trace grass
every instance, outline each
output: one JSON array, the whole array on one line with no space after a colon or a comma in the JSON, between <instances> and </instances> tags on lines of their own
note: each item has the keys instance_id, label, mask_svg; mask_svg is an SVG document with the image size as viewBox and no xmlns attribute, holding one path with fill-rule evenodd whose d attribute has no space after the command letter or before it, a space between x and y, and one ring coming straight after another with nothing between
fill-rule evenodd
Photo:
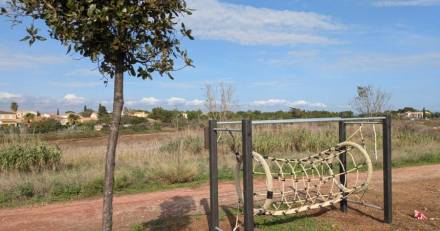
<instances>
[{"instance_id":1,"label":"grass","mask_svg":"<svg viewBox=\"0 0 440 231\"><path fill-rule=\"evenodd\" d=\"M131 140L119 144L117 154L117 165L115 173L115 192L119 194L154 191L178 187L189 187L199 185L208 181L208 157L207 152L203 147L203 134L201 130L188 130L173 133L165 139L141 140ZM65 142L58 146L62 153L56 168L45 168L34 171L3 170L0 175L0 207L11 207L26 204L77 199L97 196L101 195L103 182L104 156L106 148L104 144L92 144L79 146L75 143ZM292 158L306 156L334 145L337 141L337 126L328 124L310 124L306 125L264 126L254 128L254 149L260 153L275 156ZM405 121L393 121L393 167L427 164L440 163L440 131L432 128L439 125L440 121L432 121L428 124L423 122ZM219 178L225 180L229 180L233 178L234 157L229 151L227 144L232 139L224 132L219 142ZM0 134L0 154L9 144L22 145L30 143L43 143L38 136L30 135L4 134ZM367 142L367 148L373 151L372 136L372 130L365 128L364 133ZM373 161L376 167L380 167L382 158L379 151L377 161ZM354 131L355 127L348 127L348 134ZM381 141L381 134L378 128L378 140ZM47 148L57 148L51 145ZM241 137L236 137L239 142Z\"/></svg>"},{"instance_id":2,"label":"grass","mask_svg":"<svg viewBox=\"0 0 440 231\"><path fill-rule=\"evenodd\" d=\"M257 229L263 231L301 231L305 230L312 231L331 231L336 230L331 226L324 222L312 217L285 216L277 217L257 216L255 221Z\"/></svg>"},{"instance_id":3,"label":"grass","mask_svg":"<svg viewBox=\"0 0 440 231\"><path fill-rule=\"evenodd\" d=\"M336 229L327 223L316 218L296 215L289 216L272 217L268 216L255 216L255 230L264 231L301 231L305 230L316 231L334 231ZM140 224L135 224L130 227L130 231L134 231L155 230L159 231L164 230L195 230L195 227L201 227L196 223L200 222L200 218L207 219L207 218L199 214L191 215L187 215L166 217L162 216L157 219ZM228 217L222 210L220 213L220 223L235 223L235 217ZM230 211L230 216L237 213Z\"/></svg>"}]
</instances>

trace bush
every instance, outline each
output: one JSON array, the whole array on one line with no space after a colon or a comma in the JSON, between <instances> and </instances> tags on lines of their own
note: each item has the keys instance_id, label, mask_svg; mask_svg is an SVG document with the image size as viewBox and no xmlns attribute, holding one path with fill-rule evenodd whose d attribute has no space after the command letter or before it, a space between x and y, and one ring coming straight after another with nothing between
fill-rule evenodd
<instances>
[{"instance_id":1,"label":"bush","mask_svg":"<svg viewBox=\"0 0 440 231\"><path fill-rule=\"evenodd\" d=\"M59 182L55 182L52 187L52 189L51 193L54 198L59 199L65 199L79 196L81 192L81 186L80 184L72 183L67 184Z\"/></svg>"},{"instance_id":2,"label":"bush","mask_svg":"<svg viewBox=\"0 0 440 231\"><path fill-rule=\"evenodd\" d=\"M203 142L201 138L199 137L194 137L190 136L188 137L175 139L168 142L161 146L159 150L162 152L170 153L174 153L180 151L180 150L184 151L188 151L191 153L200 153L203 149Z\"/></svg>"},{"instance_id":3,"label":"bush","mask_svg":"<svg viewBox=\"0 0 440 231\"><path fill-rule=\"evenodd\" d=\"M99 194L103 192L103 187L104 181L102 177L97 177L91 181L84 183L81 188L81 195L85 197L92 196Z\"/></svg>"},{"instance_id":4,"label":"bush","mask_svg":"<svg viewBox=\"0 0 440 231\"><path fill-rule=\"evenodd\" d=\"M199 171L198 170L197 164L190 160L179 160L181 161L163 162L157 163L156 165L152 166L151 170L151 174L150 178L154 181L158 183L170 184L183 183L191 182L195 180L198 176Z\"/></svg>"},{"instance_id":5,"label":"bush","mask_svg":"<svg viewBox=\"0 0 440 231\"><path fill-rule=\"evenodd\" d=\"M30 125L30 131L32 131L34 133L46 133L59 130L60 129L63 127L59 121L52 119L47 119L45 120L32 122Z\"/></svg>"},{"instance_id":6,"label":"bush","mask_svg":"<svg viewBox=\"0 0 440 231\"><path fill-rule=\"evenodd\" d=\"M38 171L46 169L54 169L59 166L61 158L61 150L57 147L52 147L43 143L38 144L11 144L1 149L0 150L0 171L18 170L19 171Z\"/></svg>"}]
</instances>

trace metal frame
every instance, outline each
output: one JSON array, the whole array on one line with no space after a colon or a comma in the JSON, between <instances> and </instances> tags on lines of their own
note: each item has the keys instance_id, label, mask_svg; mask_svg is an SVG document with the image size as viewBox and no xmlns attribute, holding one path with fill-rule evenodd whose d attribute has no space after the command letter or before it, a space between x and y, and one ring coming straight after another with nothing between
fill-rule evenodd
<instances>
[{"instance_id":1,"label":"metal frame","mask_svg":"<svg viewBox=\"0 0 440 231\"><path fill-rule=\"evenodd\" d=\"M253 185L252 162L252 125L258 125L281 124L308 123L315 122L338 122L339 126L339 142L345 141L346 137L346 124L383 124L383 177L384 199L383 203L384 213L384 223L392 224L392 168L391 153L392 149L391 142L391 116L386 117L345 118L331 118L289 119L285 120L258 120L254 121L247 119L240 121L224 121L218 122L215 120L209 120L208 127L205 131L205 144L207 144L209 149L209 165L210 187L210 201L209 224L209 231L221 230L219 226L218 181L217 142L218 133L223 131L234 132L242 132L243 164L244 224L245 231L249 231L254 230L253 201ZM348 201L345 199L340 202L340 211L347 212L348 208ZM241 125L241 129L221 127L218 125ZM346 166L346 155L341 155L341 163ZM340 178L341 182L345 182L345 176L341 174ZM341 165L339 170L343 171L346 167Z\"/></svg>"}]
</instances>

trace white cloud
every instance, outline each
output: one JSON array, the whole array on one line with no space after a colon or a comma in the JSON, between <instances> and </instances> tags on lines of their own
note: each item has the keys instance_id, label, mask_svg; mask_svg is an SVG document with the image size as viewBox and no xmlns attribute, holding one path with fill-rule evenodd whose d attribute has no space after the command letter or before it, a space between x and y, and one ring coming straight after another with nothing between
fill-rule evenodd
<instances>
[{"instance_id":1,"label":"white cloud","mask_svg":"<svg viewBox=\"0 0 440 231\"><path fill-rule=\"evenodd\" d=\"M186 103L186 99L178 97L172 97L166 100L167 104L172 106L183 105Z\"/></svg>"},{"instance_id":2,"label":"white cloud","mask_svg":"<svg viewBox=\"0 0 440 231\"><path fill-rule=\"evenodd\" d=\"M257 106L284 106L288 104L288 101L283 99L270 99L266 100L260 100L254 101L251 103Z\"/></svg>"},{"instance_id":3,"label":"white cloud","mask_svg":"<svg viewBox=\"0 0 440 231\"><path fill-rule=\"evenodd\" d=\"M376 6L384 7L403 6L425 6L440 5L440 0L378 0L373 3Z\"/></svg>"},{"instance_id":4,"label":"white cloud","mask_svg":"<svg viewBox=\"0 0 440 231\"><path fill-rule=\"evenodd\" d=\"M68 60L67 57L47 54L42 54L38 55L34 54L33 55L27 54L22 54L14 52L9 51L4 49L0 49L0 70L22 69L25 68L35 68L46 65L50 64L52 65L66 62Z\"/></svg>"},{"instance_id":5,"label":"white cloud","mask_svg":"<svg viewBox=\"0 0 440 231\"><path fill-rule=\"evenodd\" d=\"M184 19L185 23L192 29L195 36L207 39L215 39L254 45L259 44L284 45L305 44L329 44L340 43L335 39L329 38L323 35L322 32L331 31L336 31L345 28L345 26L336 22L330 17L310 12L303 12L287 10L276 10L265 8L261 8L250 6L219 2L218 0L188 0L188 7L195 9L193 15L189 16Z\"/></svg>"},{"instance_id":6,"label":"white cloud","mask_svg":"<svg viewBox=\"0 0 440 231\"><path fill-rule=\"evenodd\" d=\"M201 106L205 104L205 101L203 100L196 99L188 101L186 103L187 106Z\"/></svg>"},{"instance_id":7,"label":"white cloud","mask_svg":"<svg viewBox=\"0 0 440 231\"><path fill-rule=\"evenodd\" d=\"M86 103L86 99L83 97L77 96L74 94L67 94L63 97L63 101L68 104L71 105L77 105Z\"/></svg>"},{"instance_id":8,"label":"white cloud","mask_svg":"<svg viewBox=\"0 0 440 231\"><path fill-rule=\"evenodd\" d=\"M135 100L128 100L127 99L126 104L133 107L146 105L149 106L175 106L194 107L198 107L204 104L205 102L204 100L196 99L189 100L184 98L178 97L171 97L167 99L158 99L154 97L145 97L139 100L133 99Z\"/></svg>"},{"instance_id":9,"label":"white cloud","mask_svg":"<svg viewBox=\"0 0 440 231\"><path fill-rule=\"evenodd\" d=\"M153 97L145 97L141 99L140 102L140 103L148 105L157 105L160 101L160 100Z\"/></svg>"},{"instance_id":10,"label":"white cloud","mask_svg":"<svg viewBox=\"0 0 440 231\"><path fill-rule=\"evenodd\" d=\"M327 106L326 104L319 102L310 102L305 100L301 100L291 101L284 99L268 99L266 100L260 100L254 101L250 104L253 105L263 107L297 107L318 108L326 108Z\"/></svg>"},{"instance_id":11,"label":"white cloud","mask_svg":"<svg viewBox=\"0 0 440 231\"><path fill-rule=\"evenodd\" d=\"M4 101L17 100L21 99L21 95L14 94L12 93L4 92L0 92L0 101Z\"/></svg>"}]
</instances>

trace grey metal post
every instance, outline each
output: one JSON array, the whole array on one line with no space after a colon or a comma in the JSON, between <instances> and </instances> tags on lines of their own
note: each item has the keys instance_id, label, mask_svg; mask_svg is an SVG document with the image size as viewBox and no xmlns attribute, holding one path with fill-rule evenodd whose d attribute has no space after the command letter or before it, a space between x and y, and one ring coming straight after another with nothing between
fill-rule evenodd
<instances>
[{"instance_id":1,"label":"grey metal post","mask_svg":"<svg viewBox=\"0 0 440 231\"><path fill-rule=\"evenodd\" d=\"M384 186L383 184L384 190L384 221L389 224L393 223L392 222L392 161L391 156L392 152L391 143L391 117L387 116L383 121L383 178Z\"/></svg>"},{"instance_id":2,"label":"grey metal post","mask_svg":"<svg viewBox=\"0 0 440 231\"><path fill-rule=\"evenodd\" d=\"M253 193L253 172L252 174L253 169L252 164L253 166L252 147L252 120L242 120L242 145L243 151L242 149L243 155L243 186L244 196L243 194L244 200L244 231L252 231L254 230Z\"/></svg>"},{"instance_id":3,"label":"grey metal post","mask_svg":"<svg viewBox=\"0 0 440 231\"><path fill-rule=\"evenodd\" d=\"M339 142L343 142L346 141L346 125L344 121L339 121ZM346 157L346 153L344 153L340 155L339 158L341 162L340 167L340 172L345 172L347 168ZM341 200L340 205L340 210L343 212L347 212L348 208L348 206L347 199L345 198ZM346 187L346 176L345 174L341 174L340 177L340 182L343 183L343 181Z\"/></svg>"},{"instance_id":4,"label":"grey metal post","mask_svg":"<svg viewBox=\"0 0 440 231\"><path fill-rule=\"evenodd\" d=\"M217 132L214 130L217 126L217 120L209 120L208 125L208 133L209 155L209 166L210 188L210 200L209 227L210 231L215 231L219 225L218 192L218 172L217 149Z\"/></svg>"}]
</instances>

